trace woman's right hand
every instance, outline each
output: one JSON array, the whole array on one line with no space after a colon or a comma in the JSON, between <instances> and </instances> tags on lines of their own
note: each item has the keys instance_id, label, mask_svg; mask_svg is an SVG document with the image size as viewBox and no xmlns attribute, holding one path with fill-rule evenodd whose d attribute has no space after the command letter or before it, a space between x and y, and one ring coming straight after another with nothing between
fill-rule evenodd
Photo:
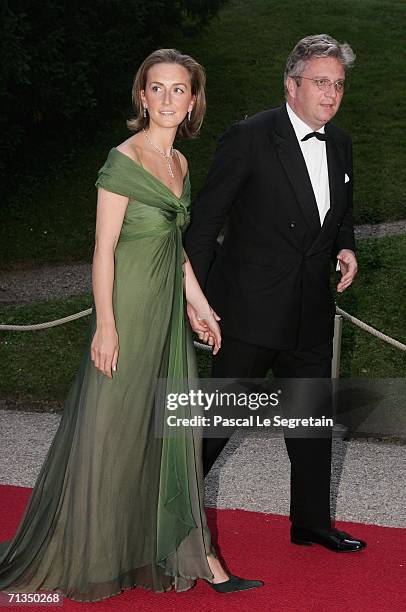
<instances>
[{"instance_id":1,"label":"woman's right hand","mask_svg":"<svg viewBox=\"0 0 406 612\"><path fill-rule=\"evenodd\" d=\"M115 326L110 326L100 329L97 326L91 345L91 358L96 368L98 369L109 378L112 378L112 372L115 372L117 368L118 353L119 349L118 336Z\"/></svg>"}]
</instances>

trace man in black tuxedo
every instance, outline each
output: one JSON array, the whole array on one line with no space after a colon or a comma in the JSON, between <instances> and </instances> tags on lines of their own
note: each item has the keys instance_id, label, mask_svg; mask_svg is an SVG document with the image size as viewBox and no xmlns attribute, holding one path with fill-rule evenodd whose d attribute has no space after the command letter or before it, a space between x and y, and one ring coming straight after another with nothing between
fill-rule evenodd
<instances>
[{"instance_id":1,"label":"man in black tuxedo","mask_svg":"<svg viewBox=\"0 0 406 612\"><path fill-rule=\"evenodd\" d=\"M277 378L331 378L332 342L335 307L329 286L331 263L339 262L341 277L336 289L340 292L350 286L357 272L352 213L352 144L349 136L330 122L338 110L343 96L346 70L356 58L350 47L324 34L306 37L296 45L287 61L285 73L286 105L260 113L234 125L222 136L204 186L194 204L191 225L186 235L185 247L195 273L211 304L221 318L222 348L213 360L212 377L217 378L263 378L270 367ZM365 548L365 543L331 527L330 510L331 438L290 438L285 438L291 465L291 541L298 544L319 543L334 551L357 551ZM208 472L228 439L208 439L204 441L204 469ZM192 326L196 331L202 328L197 313L188 310ZM226 231L220 248L216 239L227 217Z\"/></svg>"}]
</instances>

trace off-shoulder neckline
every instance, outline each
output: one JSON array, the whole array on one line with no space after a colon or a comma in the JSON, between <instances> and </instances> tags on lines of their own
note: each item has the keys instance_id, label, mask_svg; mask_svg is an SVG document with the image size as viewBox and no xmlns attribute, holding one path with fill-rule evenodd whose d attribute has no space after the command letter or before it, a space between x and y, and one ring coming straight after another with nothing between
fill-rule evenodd
<instances>
[{"instance_id":1,"label":"off-shoulder neckline","mask_svg":"<svg viewBox=\"0 0 406 612\"><path fill-rule=\"evenodd\" d=\"M176 200L181 200L184 194L186 186L187 179L189 176L189 168L185 175L183 181L183 186L181 194L178 196L164 183L153 174L147 170L140 164L124 153L123 153L115 147L113 147L112 150L120 154L121 156L126 158L134 165L157 183L167 190Z\"/></svg>"}]
</instances>

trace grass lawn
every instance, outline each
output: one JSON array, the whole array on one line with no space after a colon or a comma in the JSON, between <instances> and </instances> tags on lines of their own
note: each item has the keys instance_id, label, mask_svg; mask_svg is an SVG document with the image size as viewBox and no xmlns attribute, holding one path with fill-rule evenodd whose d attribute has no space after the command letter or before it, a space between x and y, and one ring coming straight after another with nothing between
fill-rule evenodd
<instances>
[{"instance_id":1,"label":"grass lawn","mask_svg":"<svg viewBox=\"0 0 406 612\"><path fill-rule=\"evenodd\" d=\"M344 310L392 337L406 344L406 313L405 309L406 299L406 263L405 259L406 243L406 236L363 240L358 242L360 268L358 277L353 287L349 290L337 296L337 305ZM398 378L406 376L406 353L392 347L344 320L343 327L341 377L364 377L372 378L387 377Z\"/></svg>"},{"instance_id":2,"label":"grass lawn","mask_svg":"<svg viewBox=\"0 0 406 612\"><path fill-rule=\"evenodd\" d=\"M357 222L374 222L404 218L406 150L401 147L401 118L405 110L405 97L401 95L401 58L403 47L401 32L403 6L401 2L382 0L366 0L355 2L351 0L291 0L282 4L265 0L231 0L198 36L182 36L162 41L162 46L176 46L193 55L206 66L208 110L201 136L197 141L182 143L181 147L189 158L194 193L202 186L219 135L233 122L264 109L280 104L283 99L282 73L287 55L297 40L310 33L326 32L351 44L357 55L356 66L349 75L349 86L336 122L352 133L354 142L355 178L355 213ZM95 200L94 181L109 149L128 136L124 120L129 111L123 102L123 115L104 127L103 131L90 142L79 147L75 155L65 155L64 142L61 142L61 161L50 166L44 157L43 170L34 174L28 169L22 173L18 188L8 201L1 204L0 217L0 267L38 265L45 262L62 262L90 260L93 247ZM130 96L131 82L123 81L119 97L127 100Z\"/></svg>"},{"instance_id":3,"label":"grass lawn","mask_svg":"<svg viewBox=\"0 0 406 612\"><path fill-rule=\"evenodd\" d=\"M0 400L11 398L25 408L49 409L50 404L54 409L60 408L80 361L87 335L88 317L52 329L32 332L1 332L0 361L4 364L0 392ZM406 236L359 241L360 272L356 284L346 293L338 297L338 305L345 310L397 339L406 342L404 305L406 301L406 290L404 280L406 272L406 263L401 254L405 247ZM342 377L393 378L404 377L406 373L406 355L344 321L341 372ZM21 307L0 307L0 322L4 324L41 322L59 318L88 308L92 302L88 294L62 301L37 304ZM211 357L205 352L199 351L199 364L201 375L208 377Z\"/></svg>"}]
</instances>

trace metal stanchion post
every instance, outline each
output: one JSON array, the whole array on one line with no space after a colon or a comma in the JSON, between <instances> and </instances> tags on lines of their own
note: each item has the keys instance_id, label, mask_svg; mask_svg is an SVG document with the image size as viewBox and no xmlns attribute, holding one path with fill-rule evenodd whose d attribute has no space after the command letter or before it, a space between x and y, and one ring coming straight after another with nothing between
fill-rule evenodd
<instances>
[{"instance_id":1,"label":"metal stanchion post","mask_svg":"<svg viewBox=\"0 0 406 612\"><path fill-rule=\"evenodd\" d=\"M340 373L341 339L342 341L342 330L343 316L335 314L334 323L333 349L332 366L332 377L333 381L332 386L333 397L332 395L334 422L334 426L333 433L334 437L343 439L348 433L348 427L341 423L337 422L336 418L337 412L337 390L338 383L333 382L338 379L339 379Z\"/></svg>"},{"instance_id":2,"label":"metal stanchion post","mask_svg":"<svg viewBox=\"0 0 406 612\"><path fill-rule=\"evenodd\" d=\"M334 320L334 329L333 346L332 369L332 378L334 379L339 378L340 368L341 343L342 335L342 325L343 319L341 315L336 314Z\"/></svg>"}]
</instances>

